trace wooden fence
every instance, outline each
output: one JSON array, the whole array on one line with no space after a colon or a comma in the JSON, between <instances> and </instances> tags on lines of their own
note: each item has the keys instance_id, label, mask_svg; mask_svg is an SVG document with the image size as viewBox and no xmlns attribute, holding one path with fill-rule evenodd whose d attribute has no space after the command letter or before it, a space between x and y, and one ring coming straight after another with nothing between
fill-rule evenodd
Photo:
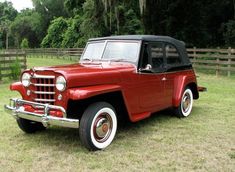
<instances>
[{"instance_id":1,"label":"wooden fence","mask_svg":"<svg viewBox=\"0 0 235 172\"><path fill-rule=\"evenodd\" d=\"M26 49L24 50L26 53L28 57L34 56L33 57L50 58L67 59L69 60L78 61L83 52L83 48L65 48L67 49L59 48L39 48L35 49Z\"/></svg>"},{"instance_id":2,"label":"wooden fence","mask_svg":"<svg viewBox=\"0 0 235 172\"><path fill-rule=\"evenodd\" d=\"M188 48L187 51L191 61L195 69L203 69L215 71L215 72L217 76L221 73L225 73L229 76L234 73L235 73L235 49L234 49L230 47L227 49L204 49L193 47L195 48ZM37 48L39 49L34 49L16 50L10 50L10 52L26 52L28 58L29 57L52 58L64 59L75 60L73 61L78 61L83 52L83 48L70 48L66 49L56 48Z\"/></svg>"},{"instance_id":3,"label":"wooden fence","mask_svg":"<svg viewBox=\"0 0 235 172\"><path fill-rule=\"evenodd\" d=\"M26 53L24 52L2 52L4 53L0 53L0 81L5 77L11 77L12 75L12 70L14 70L15 66L12 65L19 65L20 69L22 70L26 69L27 65L26 64ZM17 62L19 63L14 63Z\"/></svg>"},{"instance_id":4,"label":"wooden fence","mask_svg":"<svg viewBox=\"0 0 235 172\"><path fill-rule=\"evenodd\" d=\"M193 47L195 48L189 49L187 49L188 54L192 63L196 70L197 69L205 69L214 70L217 76L221 73L224 72L226 72L228 77L229 76L230 76L232 72L235 72L235 49L233 49L230 47L227 49L219 49L221 48L213 49L200 49Z\"/></svg>"}]
</instances>

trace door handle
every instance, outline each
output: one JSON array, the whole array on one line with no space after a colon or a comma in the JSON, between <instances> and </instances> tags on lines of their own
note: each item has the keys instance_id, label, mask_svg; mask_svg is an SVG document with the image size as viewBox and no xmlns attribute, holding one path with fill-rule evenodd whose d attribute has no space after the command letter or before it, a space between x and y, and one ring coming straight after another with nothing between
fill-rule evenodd
<instances>
[{"instance_id":1,"label":"door handle","mask_svg":"<svg viewBox=\"0 0 235 172\"><path fill-rule=\"evenodd\" d=\"M165 76L164 78L163 76L162 81L166 81L167 80Z\"/></svg>"}]
</instances>

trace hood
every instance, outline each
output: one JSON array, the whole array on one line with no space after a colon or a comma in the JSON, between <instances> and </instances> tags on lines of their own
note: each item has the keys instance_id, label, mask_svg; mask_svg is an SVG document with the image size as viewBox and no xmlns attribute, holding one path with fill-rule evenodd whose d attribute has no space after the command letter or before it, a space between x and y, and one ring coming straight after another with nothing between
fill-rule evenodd
<instances>
[{"instance_id":1,"label":"hood","mask_svg":"<svg viewBox=\"0 0 235 172\"><path fill-rule=\"evenodd\" d=\"M54 66L48 67L37 67L32 70L41 74L45 72L50 72L48 73L54 72L56 76L61 75L63 75L66 79L68 88L80 86L108 84L116 83L120 82L122 73L130 72L132 73L136 71L136 69L135 65L129 63L117 62L92 62L90 63L79 63L67 65Z\"/></svg>"}]
</instances>

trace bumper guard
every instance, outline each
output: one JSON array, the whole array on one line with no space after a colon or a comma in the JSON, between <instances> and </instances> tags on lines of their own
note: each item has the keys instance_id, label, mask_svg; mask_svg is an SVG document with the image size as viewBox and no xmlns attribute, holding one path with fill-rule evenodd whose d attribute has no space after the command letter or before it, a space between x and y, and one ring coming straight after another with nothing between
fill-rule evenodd
<instances>
[{"instance_id":1,"label":"bumper guard","mask_svg":"<svg viewBox=\"0 0 235 172\"><path fill-rule=\"evenodd\" d=\"M15 98L11 99L10 100L10 104L4 106L6 112L11 115L16 119L21 118L27 119L33 121L40 122L46 127L48 127L50 125L60 126L64 127L73 128L79 128L79 120L77 119L71 119L67 118L67 115L65 109L62 107L53 105L38 103L24 100ZM25 109L23 105L29 105L36 106L44 109L44 114L40 114L32 112L25 111ZM51 109L56 110L60 110L63 114L63 118L51 116L50 117L49 112Z\"/></svg>"}]
</instances>

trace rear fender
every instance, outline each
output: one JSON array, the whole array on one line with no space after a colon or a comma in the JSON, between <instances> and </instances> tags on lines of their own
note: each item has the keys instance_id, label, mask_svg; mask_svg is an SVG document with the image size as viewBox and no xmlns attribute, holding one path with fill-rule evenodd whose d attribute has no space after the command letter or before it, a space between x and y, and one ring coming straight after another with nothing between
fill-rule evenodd
<instances>
[{"instance_id":1,"label":"rear fender","mask_svg":"<svg viewBox=\"0 0 235 172\"><path fill-rule=\"evenodd\" d=\"M172 101L173 107L178 107L180 104L181 99L183 92L184 91L186 86L192 83L196 83L196 80L189 76L183 75L181 76L179 76L175 78L174 83L174 88Z\"/></svg>"}]
</instances>

